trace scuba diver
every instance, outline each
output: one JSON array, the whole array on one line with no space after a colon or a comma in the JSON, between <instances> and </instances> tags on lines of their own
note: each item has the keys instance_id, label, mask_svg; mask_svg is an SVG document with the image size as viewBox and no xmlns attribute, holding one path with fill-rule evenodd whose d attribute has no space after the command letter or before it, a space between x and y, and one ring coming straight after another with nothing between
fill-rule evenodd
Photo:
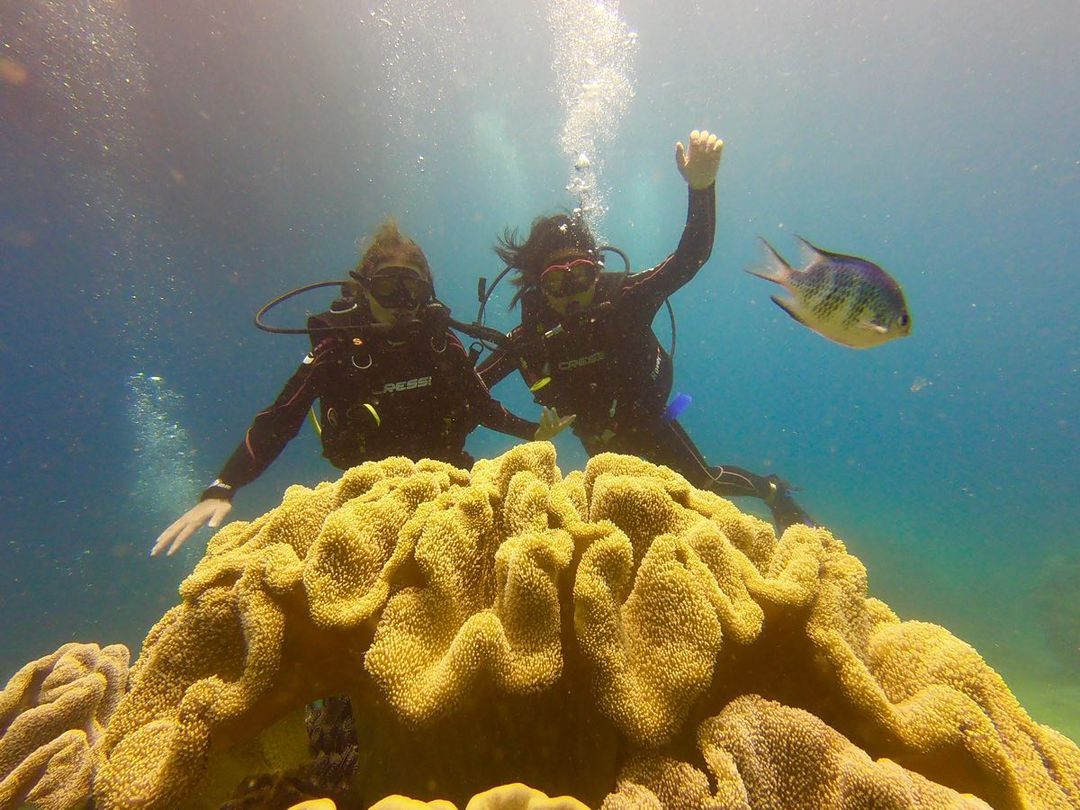
<instances>
[{"instance_id":1,"label":"scuba diver","mask_svg":"<svg viewBox=\"0 0 1080 810\"><path fill-rule=\"evenodd\" d=\"M686 401L685 397L666 407L673 380L673 362L652 331L653 318L670 295L691 280L711 255L715 226L715 181L724 142L706 131L693 131L688 149L678 142L675 153L677 167L690 189L687 221L676 251L655 267L638 274L604 272L601 247L578 214L537 217L525 242L519 240L516 231L505 230L495 249L508 268L518 271L512 281L518 288L510 307L521 302L522 321L477 369L489 388L517 369L540 404L577 416L573 429L590 456L606 451L636 455L679 472L694 486L725 496L755 496L769 505L779 531L796 522L815 525L792 497L789 485L775 475L761 476L731 465L709 465L675 417Z\"/></svg>"},{"instance_id":2,"label":"scuba diver","mask_svg":"<svg viewBox=\"0 0 1080 810\"><path fill-rule=\"evenodd\" d=\"M256 324L267 331L310 334L312 348L269 409L259 412L214 482L202 494L199 503L168 527L156 540L150 555L173 554L204 524L216 529L230 510L235 490L257 479L299 431L315 400L319 399L321 419L313 419L320 434L324 457L341 470L367 461L402 455L414 460L430 458L469 468L474 460L464 451L465 438L479 425L525 440L548 440L574 421L545 409L538 424L516 417L495 400L473 367L473 359L450 328L449 311L435 300L432 272L423 251L389 219L380 225L349 281L313 284L275 299L256 315ZM293 295L318 286L339 286L347 294L324 313L310 317L306 329L278 329L265 326L259 319L270 307Z\"/></svg>"}]
</instances>

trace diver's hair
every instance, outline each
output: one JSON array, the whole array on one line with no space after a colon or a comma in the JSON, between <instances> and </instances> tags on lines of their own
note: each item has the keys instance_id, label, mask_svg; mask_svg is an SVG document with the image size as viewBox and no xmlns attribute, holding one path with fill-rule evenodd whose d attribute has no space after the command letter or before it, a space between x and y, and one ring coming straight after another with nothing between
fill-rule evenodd
<instances>
[{"instance_id":1,"label":"diver's hair","mask_svg":"<svg viewBox=\"0 0 1080 810\"><path fill-rule=\"evenodd\" d=\"M495 252L506 265L518 271L511 281L518 289L510 303L511 310L526 292L535 287L544 268L544 262L555 253L573 248L599 259L599 253L595 239L582 218L571 214L561 213L555 215L538 217L533 221L528 238L524 242L520 240L517 230L505 229L494 247Z\"/></svg>"},{"instance_id":2,"label":"diver's hair","mask_svg":"<svg viewBox=\"0 0 1080 810\"><path fill-rule=\"evenodd\" d=\"M429 263L424 253L417 243L402 233L396 221L392 217L388 217L380 223L375 232L368 240L368 244L356 268L349 274L354 277L367 278L382 263L395 260L418 268L428 281L433 284L433 278ZM348 282L355 291L355 282Z\"/></svg>"}]
</instances>

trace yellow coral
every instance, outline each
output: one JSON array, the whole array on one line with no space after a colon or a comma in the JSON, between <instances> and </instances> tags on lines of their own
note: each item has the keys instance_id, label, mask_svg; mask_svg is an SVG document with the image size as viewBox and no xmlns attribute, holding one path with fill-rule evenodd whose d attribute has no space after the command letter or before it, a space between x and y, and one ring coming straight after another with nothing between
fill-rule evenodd
<instances>
[{"instance_id":1,"label":"yellow coral","mask_svg":"<svg viewBox=\"0 0 1080 810\"><path fill-rule=\"evenodd\" d=\"M0 807L15 807L25 801L45 810L76 807L85 801L90 791L95 755L105 727L116 708L127 684L129 652L122 644L101 648L95 644L68 643L50 655L27 664L12 677L0 695Z\"/></svg>"},{"instance_id":2,"label":"yellow coral","mask_svg":"<svg viewBox=\"0 0 1080 810\"><path fill-rule=\"evenodd\" d=\"M466 810L589 810L584 804L569 796L551 797L544 793L521 783L514 783L489 789L473 796L466 806ZM456 810L455 804L442 800L424 802L396 794L384 798L371 806L368 810Z\"/></svg>"},{"instance_id":3,"label":"yellow coral","mask_svg":"<svg viewBox=\"0 0 1080 810\"><path fill-rule=\"evenodd\" d=\"M586 806L572 797L566 796L553 797L520 783L516 783L493 788L476 795L467 803L466 810L589 810Z\"/></svg>"},{"instance_id":4,"label":"yellow coral","mask_svg":"<svg viewBox=\"0 0 1080 810\"><path fill-rule=\"evenodd\" d=\"M705 720L698 728L698 745L716 786L714 792L707 777L687 763L656 755L644 755L628 764L620 776L619 790L604 801L603 810L638 808L654 802L656 807L714 807L771 810L853 810L861 807L867 810L989 810L989 805L974 796L963 795L883 758L877 762L814 715L748 694L733 701L716 717Z\"/></svg>"},{"instance_id":5,"label":"yellow coral","mask_svg":"<svg viewBox=\"0 0 1080 810\"><path fill-rule=\"evenodd\" d=\"M941 786L884 758L874 762L868 755L812 714L751 695L733 700L719 716L703 722L698 731L699 746L718 783L729 790L728 781L744 786L755 807L794 808L893 808L969 810L988 810L988 805L980 799Z\"/></svg>"},{"instance_id":6,"label":"yellow coral","mask_svg":"<svg viewBox=\"0 0 1080 810\"><path fill-rule=\"evenodd\" d=\"M778 541L768 525L662 468L626 456L598 455L584 471L561 476L550 444L529 444L463 472L444 464L394 459L355 467L334 483L288 489L281 507L258 520L225 527L181 589L182 600L149 633L128 694L108 726L94 792L99 807L212 807L215 798L204 775L231 745L254 737L285 712L318 697L344 693L352 698L361 744L355 798L364 803L395 792L462 802L487 785L521 781L597 805L620 784L610 801L641 806L766 805L772 781L754 780L711 718L741 712L740 696L755 694L800 711L791 737L830 754L802 755L807 795L833 796L836 773L850 774L855 785L887 783L905 796L967 791L999 807L1068 807L1080 798L1080 752L1070 741L1031 721L994 672L968 647L937 626L901 621L866 592L866 571L828 531L793 526ZM865 751L857 757L830 734Z\"/></svg>"},{"instance_id":7,"label":"yellow coral","mask_svg":"<svg viewBox=\"0 0 1080 810\"><path fill-rule=\"evenodd\" d=\"M429 802L419 801L397 794L382 798L367 810L457 810L456 805L444 800L436 800Z\"/></svg>"}]
</instances>

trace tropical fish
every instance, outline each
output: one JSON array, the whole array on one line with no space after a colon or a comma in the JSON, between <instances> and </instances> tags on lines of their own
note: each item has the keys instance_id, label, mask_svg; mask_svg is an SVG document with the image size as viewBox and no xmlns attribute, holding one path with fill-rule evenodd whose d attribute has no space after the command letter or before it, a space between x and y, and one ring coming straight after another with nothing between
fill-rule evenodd
<instances>
[{"instance_id":1,"label":"tropical fish","mask_svg":"<svg viewBox=\"0 0 1080 810\"><path fill-rule=\"evenodd\" d=\"M912 323L903 292L897 282L879 266L863 258L825 251L798 237L809 253L809 263L801 270L794 269L766 240L762 240L768 252L764 266L748 270L751 274L778 283L793 294L792 298L770 297L774 302L798 322L828 339L852 348L869 348L911 333Z\"/></svg>"}]
</instances>

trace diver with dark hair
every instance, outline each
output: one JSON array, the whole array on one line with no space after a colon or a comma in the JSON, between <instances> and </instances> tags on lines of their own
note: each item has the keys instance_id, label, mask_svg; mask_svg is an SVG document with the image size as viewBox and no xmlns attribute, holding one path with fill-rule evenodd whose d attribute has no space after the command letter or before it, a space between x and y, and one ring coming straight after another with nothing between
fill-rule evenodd
<instances>
[{"instance_id":1,"label":"diver with dark hair","mask_svg":"<svg viewBox=\"0 0 1080 810\"><path fill-rule=\"evenodd\" d=\"M465 438L479 425L525 440L548 440L574 420L545 409L538 424L513 416L494 398L473 367L472 359L449 326L449 311L435 302L433 276L421 247L401 233L394 220L386 220L379 227L349 281L341 283L347 296L335 302L328 312L310 317L305 330L271 330L310 333L312 348L271 406L256 415L245 435L212 484L202 494L200 502L171 525L157 539L150 554L175 553L202 524L217 527L230 510L235 490L257 479L299 431L317 398L321 417L315 420L326 459L342 470L366 461L402 455L414 460L429 458L468 468L474 460L464 451Z\"/></svg>"},{"instance_id":2,"label":"diver with dark hair","mask_svg":"<svg viewBox=\"0 0 1080 810\"><path fill-rule=\"evenodd\" d=\"M523 322L508 335L509 342L496 349L479 367L480 376L490 388L517 369L540 404L577 416L573 429L590 456L609 451L636 455L675 470L693 485L726 496L750 496L762 499L770 508L779 530L798 522L815 525L792 497L789 485L775 475L761 476L731 465L709 465L667 405L673 382L673 363L652 329L653 318L669 296L692 279L711 254L715 228L715 180L724 144L712 133L693 131L688 149L676 144L676 166L690 188L687 222L676 251L655 267L633 275L604 271L601 249L581 216L563 214L536 218L524 242L512 230L505 231L494 250L508 267L518 271L512 281L518 288L510 307L520 303Z\"/></svg>"}]
</instances>

